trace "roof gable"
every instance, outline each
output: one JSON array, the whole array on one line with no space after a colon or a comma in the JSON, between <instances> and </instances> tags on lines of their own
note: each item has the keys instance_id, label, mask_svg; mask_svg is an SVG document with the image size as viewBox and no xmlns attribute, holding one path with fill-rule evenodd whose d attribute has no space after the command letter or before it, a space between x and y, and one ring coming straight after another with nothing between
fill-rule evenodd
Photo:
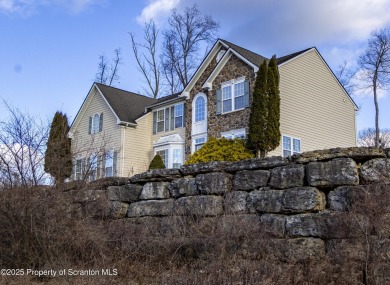
<instances>
[{"instance_id":1,"label":"roof gable","mask_svg":"<svg viewBox=\"0 0 390 285\"><path fill-rule=\"evenodd\" d=\"M83 102L71 125L70 132L74 132L74 131L83 115L95 96L101 96L104 101L112 112L116 119L118 124L122 123L136 125L136 120L145 114L145 107L157 101L156 99L151 98L141 95L123 90L112 87L99 83L94 83Z\"/></svg>"},{"instance_id":2,"label":"roof gable","mask_svg":"<svg viewBox=\"0 0 390 285\"><path fill-rule=\"evenodd\" d=\"M120 89L112 87L99 83L95 83L102 95L105 99L112 110L116 115L120 122L127 123L136 124L136 119L142 116L145 112L145 107L154 103L158 101L155 99L138 94Z\"/></svg>"},{"instance_id":3,"label":"roof gable","mask_svg":"<svg viewBox=\"0 0 390 285\"><path fill-rule=\"evenodd\" d=\"M230 48L247 60L253 64L254 66L259 67L261 63L265 60L267 60L269 59L265 57L246 49L234 44L222 39L220 39L221 42L225 44Z\"/></svg>"},{"instance_id":4,"label":"roof gable","mask_svg":"<svg viewBox=\"0 0 390 285\"><path fill-rule=\"evenodd\" d=\"M205 83L208 87L208 81L221 69L226 62L226 57L232 54L236 55L239 58L249 65L254 68L254 72L258 71L258 66L265 60L267 60L267 58L234 44L222 39L218 39L193 76L181 94L181 96L188 97L190 91L203 73L209 65L211 61L223 46L227 51L223 56L216 66L214 67ZM224 62L222 59L225 59Z\"/></svg>"},{"instance_id":5,"label":"roof gable","mask_svg":"<svg viewBox=\"0 0 390 285\"><path fill-rule=\"evenodd\" d=\"M353 105L356 111L359 109L358 107L350 95L345 89L325 60L319 52L316 47L312 47L289 55L287 55L277 59L279 68L280 67L288 64L294 60L311 52L314 52L318 57L323 64L326 69L333 78L335 81L343 91L343 92Z\"/></svg>"}]
</instances>

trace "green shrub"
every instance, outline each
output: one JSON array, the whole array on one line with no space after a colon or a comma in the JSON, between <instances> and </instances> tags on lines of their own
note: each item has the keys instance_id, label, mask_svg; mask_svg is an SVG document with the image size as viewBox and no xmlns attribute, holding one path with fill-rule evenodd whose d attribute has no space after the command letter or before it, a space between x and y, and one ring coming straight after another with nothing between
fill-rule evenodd
<instances>
[{"instance_id":1,"label":"green shrub","mask_svg":"<svg viewBox=\"0 0 390 285\"><path fill-rule=\"evenodd\" d=\"M166 168L163 161L162 160L161 156L157 154L156 154L151 162L149 166L149 170L154 169L164 169Z\"/></svg>"},{"instance_id":2,"label":"green shrub","mask_svg":"<svg viewBox=\"0 0 390 285\"><path fill-rule=\"evenodd\" d=\"M237 161L245 159L253 158L254 156L245 146L243 140L239 139L234 139L234 140L223 138L218 139L211 137L203 146L203 147L194 153L186 162L186 164L192 164L201 162L220 161Z\"/></svg>"}]
</instances>

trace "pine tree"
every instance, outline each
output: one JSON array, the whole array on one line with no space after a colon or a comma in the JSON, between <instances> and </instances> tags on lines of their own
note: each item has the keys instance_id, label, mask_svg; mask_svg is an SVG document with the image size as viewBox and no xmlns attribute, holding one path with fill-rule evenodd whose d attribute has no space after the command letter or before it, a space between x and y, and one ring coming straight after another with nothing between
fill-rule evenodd
<instances>
[{"instance_id":1,"label":"pine tree","mask_svg":"<svg viewBox=\"0 0 390 285\"><path fill-rule=\"evenodd\" d=\"M258 157L264 157L267 143L267 136L266 131L268 111L267 82L267 64L264 60L257 73L257 75L254 88L253 99L249 121L248 148L256 151Z\"/></svg>"},{"instance_id":2,"label":"pine tree","mask_svg":"<svg viewBox=\"0 0 390 285\"><path fill-rule=\"evenodd\" d=\"M71 144L70 140L67 136L69 130L69 126L67 116L58 111L57 111L54 116L51 126L45 156L45 161L44 170L49 173L54 177L56 183L61 183L67 178L71 176L72 168Z\"/></svg>"},{"instance_id":3,"label":"pine tree","mask_svg":"<svg viewBox=\"0 0 390 285\"><path fill-rule=\"evenodd\" d=\"M163 161L162 160L161 156L157 154L156 154L152 161L151 162L149 166L149 170L154 169L164 169L166 168Z\"/></svg>"},{"instance_id":4,"label":"pine tree","mask_svg":"<svg viewBox=\"0 0 390 285\"><path fill-rule=\"evenodd\" d=\"M280 106L279 83L279 76L277 64L275 55L273 56L269 63L268 68L267 84L268 96L268 102L267 127L267 134L268 142L266 147L266 151L270 151L275 149L280 143L281 136L280 131Z\"/></svg>"}]
</instances>

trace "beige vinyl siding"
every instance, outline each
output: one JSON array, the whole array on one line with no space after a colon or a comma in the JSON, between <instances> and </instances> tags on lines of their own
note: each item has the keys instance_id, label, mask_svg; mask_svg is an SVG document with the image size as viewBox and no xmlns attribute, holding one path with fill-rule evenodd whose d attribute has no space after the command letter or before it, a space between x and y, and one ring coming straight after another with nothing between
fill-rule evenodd
<instances>
[{"instance_id":1,"label":"beige vinyl siding","mask_svg":"<svg viewBox=\"0 0 390 285\"><path fill-rule=\"evenodd\" d=\"M141 173L147 170L149 166L152 156L152 113L148 113L137 120L137 124L136 128L123 127L124 153L124 164L122 176L127 177L133 176L135 174Z\"/></svg>"},{"instance_id":2,"label":"beige vinyl siding","mask_svg":"<svg viewBox=\"0 0 390 285\"><path fill-rule=\"evenodd\" d=\"M301 139L301 152L307 151L337 147L348 147L356 145L355 112L355 106L316 51L314 49L284 64L279 67L280 77L280 86L281 108L280 128L281 134ZM269 155L282 155L282 143L277 149L269 153Z\"/></svg>"},{"instance_id":3,"label":"beige vinyl siding","mask_svg":"<svg viewBox=\"0 0 390 285\"><path fill-rule=\"evenodd\" d=\"M97 89L94 86L91 90L86 102L78 117L74 127L72 127L73 136L72 143L72 153L77 157L84 158L95 152L101 152L104 150L114 150L118 152L117 163L117 173L120 174L120 165L121 135L121 127L117 125L117 121L115 116ZM89 124L89 117L92 117L96 114L100 114L103 113L103 131L95 134L88 134Z\"/></svg>"}]
</instances>

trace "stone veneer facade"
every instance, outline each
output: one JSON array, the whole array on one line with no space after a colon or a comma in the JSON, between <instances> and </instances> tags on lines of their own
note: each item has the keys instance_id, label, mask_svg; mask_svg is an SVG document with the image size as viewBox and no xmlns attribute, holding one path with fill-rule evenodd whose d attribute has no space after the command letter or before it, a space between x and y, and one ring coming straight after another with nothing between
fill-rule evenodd
<instances>
[{"instance_id":1,"label":"stone veneer facade","mask_svg":"<svg viewBox=\"0 0 390 285\"><path fill-rule=\"evenodd\" d=\"M216 112L216 90L221 88L221 83L240 77L245 76L245 79L250 81L250 103L251 105L255 78L254 69L233 54L229 60L218 74L213 83L213 90L209 91L204 91L202 87L206 80L217 64L215 56L211 61L209 65L197 81L190 92L190 97L186 102L186 148L185 150L186 160L191 152L192 111L192 103L193 99L198 93L203 92L207 97L207 120L208 138L210 136L219 138L221 132L227 131L235 129L245 128L248 134L248 125L250 112L250 108L245 108L244 110L234 111L229 113L217 115Z\"/></svg>"}]
</instances>

